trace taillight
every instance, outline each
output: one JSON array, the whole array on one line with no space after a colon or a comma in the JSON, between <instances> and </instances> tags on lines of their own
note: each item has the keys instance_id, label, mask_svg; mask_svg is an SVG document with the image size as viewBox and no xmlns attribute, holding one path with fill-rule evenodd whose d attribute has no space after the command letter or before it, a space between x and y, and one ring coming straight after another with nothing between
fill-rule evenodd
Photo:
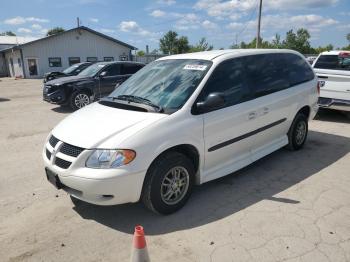
<instances>
[{"instance_id":1,"label":"taillight","mask_svg":"<svg viewBox=\"0 0 350 262\"><path fill-rule=\"evenodd\" d=\"M339 55L340 58L345 58L350 57L350 52L340 52Z\"/></svg>"}]
</instances>

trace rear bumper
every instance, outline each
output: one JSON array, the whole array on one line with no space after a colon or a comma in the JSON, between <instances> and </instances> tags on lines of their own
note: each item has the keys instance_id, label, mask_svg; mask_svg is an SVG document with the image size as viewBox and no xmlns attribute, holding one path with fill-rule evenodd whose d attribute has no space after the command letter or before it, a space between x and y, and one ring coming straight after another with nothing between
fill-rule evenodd
<instances>
[{"instance_id":1,"label":"rear bumper","mask_svg":"<svg viewBox=\"0 0 350 262\"><path fill-rule=\"evenodd\" d=\"M318 105L323 108L327 108L337 110L346 111L350 111L350 100L346 100L338 99L331 98L319 97L318 101Z\"/></svg>"}]
</instances>

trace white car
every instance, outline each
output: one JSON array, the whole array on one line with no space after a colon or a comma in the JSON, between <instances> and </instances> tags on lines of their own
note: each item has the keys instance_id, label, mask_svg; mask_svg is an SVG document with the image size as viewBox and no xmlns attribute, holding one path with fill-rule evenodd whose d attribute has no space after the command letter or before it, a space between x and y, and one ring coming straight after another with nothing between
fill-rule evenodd
<instances>
[{"instance_id":1,"label":"white car","mask_svg":"<svg viewBox=\"0 0 350 262\"><path fill-rule=\"evenodd\" d=\"M314 70L318 78L320 87L320 92L319 105L320 107L350 112L350 51L328 51L320 54L313 64Z\"/></svg>"},{"instance_id":2,"label":"white car","mask_svg":"<svg viewBox=\"0 0 350 262\"><path fill-rule=\"evenodd\" d=\"M293 150L301 149L306 139L308 130L308 121L314 117L317 111L317 81L311 67L299 53L289 50L220 50L170 56L159 59L146 66L121 85L107 97L84 108L68 116L51 131L43 150L43 156L47 177L56 187L69 193L75 205L81 201L102 205L114 205L142 200L149 209L162 214L168 214L174 212L183 206L188 199L195 184L201 184L229 174L248 165L257 160L286 145Z\"/></svg>"}]
</instances>

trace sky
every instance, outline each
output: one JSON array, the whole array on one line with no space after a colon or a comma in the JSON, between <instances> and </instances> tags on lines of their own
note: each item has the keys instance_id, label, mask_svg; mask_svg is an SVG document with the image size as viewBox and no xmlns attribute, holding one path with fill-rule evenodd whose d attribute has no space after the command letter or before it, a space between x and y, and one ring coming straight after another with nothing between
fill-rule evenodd
<instances>
[{"instance_id":1,"label":"sky","mask_svg":"<svg viewBox=\"0 0 350 262\"><path fill-rule=\"evenodd\" d=\"M226 48L237 42L252 40L256 34L258 6L259 0L134 0L21 0L13 0L9 1L1 0L0 25L0 32L11 30L18 35L31 39L43 37L48 29L58 26L68 29L76 27L76 17L79 17L83 25L145 50L145 46L149 44L150 50L159 49L159 39L169 30L175 31L180 35L187 36L191 44L195 44L202 36L217 49ZM265 40L271 40L277 32L284 38L286 32L291 29L305 28L311 33L311 45L315 46L331 44L335 47L342 47L347 45L346 34L350 32L350 0L263 0L261 36Z\"/></svg>"}]
</instances>

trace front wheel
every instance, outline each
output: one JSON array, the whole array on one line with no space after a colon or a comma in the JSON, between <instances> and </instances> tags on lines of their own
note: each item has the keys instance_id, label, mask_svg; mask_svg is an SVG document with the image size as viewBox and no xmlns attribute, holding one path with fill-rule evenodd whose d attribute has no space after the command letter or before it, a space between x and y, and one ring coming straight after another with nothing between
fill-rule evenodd
<instances>
[{"instance_id":1,"label":"front wheel","mask_svg":"<svg viewBox=\"0 0 350 262\"><path fill-rule=\"evenodd\" d=\"M86 106L91 103L90 95L85 92L81 91L77 91L73 93L70 98L70 106L73 110L77 110L85 106Z\"/></svg>"},{"instance_id":2,"label":"front wheel","mask_svg":"<svg viewBox=\"0 0 350 262\"><path fill-rule=\"evenodd\" d=\"M308 132L308 121L307 117L303 114L302 113L298 113L293 121L289 131L288 134L288 138L289 144L288 142L287 148L294 151L302 148L306 140Z\"/></svg>"},{"instance_id":3,"label":"front wheel","mask_svg":"<svg viewBox=\"0 0 350 262\"><path fill-rule=\"evenodd\" d=\"M146 207L154 212L162 214L170 214L177 211L184 206L190 196L192 190L195 172L192 162L183 154L176 152L169 152L159 157L151 166L147 173L142 194L142 200Z\"/></svg>"}]
</instances>

